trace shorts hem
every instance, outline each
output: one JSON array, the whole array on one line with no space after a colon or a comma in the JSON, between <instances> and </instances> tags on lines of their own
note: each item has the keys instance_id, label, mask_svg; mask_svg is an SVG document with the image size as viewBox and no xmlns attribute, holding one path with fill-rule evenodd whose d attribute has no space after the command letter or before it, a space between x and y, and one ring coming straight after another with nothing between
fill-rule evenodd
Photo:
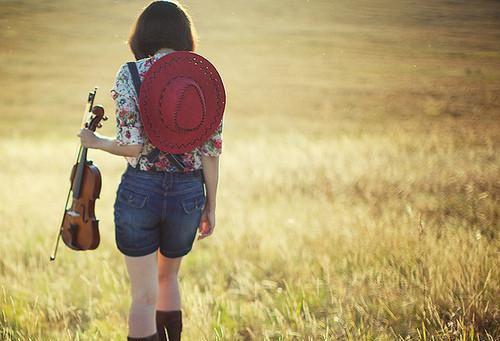
<instances>
[{"instance_id":1,"label":"shorts hem","mask_svg":"<svg viewBox=\"0 0 500 341\"><path fill-rule=\"evenodd\" d=\"M188 247L177 251L163 251L160 247L160 250L159 250L162 255L168 258L177 258L183 256L184 256L189 253L192 249L192 247Z\"/></svg>"},{"instance_id":2,"label":"shorts hem","mask_svg":"<svg viewBox=\"0 0 500 341\"><path fill-rule=\"evenodd\" d=\"M117 242L117 247L120 252L125 255L131 257L139 257L148 255L157 251L159 247L160 246L152 246L139 249L134 249L121 247Z\"/></svg>"}]
</instances>

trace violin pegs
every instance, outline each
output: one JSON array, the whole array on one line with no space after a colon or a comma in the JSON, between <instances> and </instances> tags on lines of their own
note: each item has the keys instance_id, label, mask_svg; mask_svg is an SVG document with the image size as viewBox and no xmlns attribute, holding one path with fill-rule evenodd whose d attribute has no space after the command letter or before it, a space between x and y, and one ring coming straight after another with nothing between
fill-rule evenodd
<instances>
[{"instance_id":1,"label":"violin pegs","mask_svg":"<svg viewBox=\"0 0 500 341\"><path fill-rule=\"evenodd\" d=\"M88 128L88 123L89 122L85 123L85 128Z\"/></svg>"},{"instance_id":2,"label":"violin pegs","mask_svg":"<svg viewBox=\"0 0 500 341\"><path fill-rule=\"evenodd\" d=\"M98 125L98 128L101 128L102 126L102 124L100 122Z\"/></svg>"},{"instance_id":3,"label":"violin pegs","mask_svg":"<svg viewBox=\"0 0 500 341\"><path fill-rule=\"evenodd\" d=\"M109 120L108 119L108 117L107 116L103 116L102 120L105 121Z\"/></svg>"}]
</instances>

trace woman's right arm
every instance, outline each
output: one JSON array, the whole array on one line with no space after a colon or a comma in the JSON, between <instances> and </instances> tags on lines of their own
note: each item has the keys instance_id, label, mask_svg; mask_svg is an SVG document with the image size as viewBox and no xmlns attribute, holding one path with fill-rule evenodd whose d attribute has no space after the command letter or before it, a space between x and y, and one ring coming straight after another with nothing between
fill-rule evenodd
<instances>
[{"instance_id":1,"label":"woman's right arm","mask_svg":"<svg viewBox=\"0 0 500 341\"><path fill-rule=\"evenodd\" d=\"M215 211L216 205L216 200L218 180L219 170L219 156L208 156L202 155L202 161L204 177L205 181L206 193L206 205L211 210Z\"/></svg>"},{"instance_id":2,"label":"woman's right arm","mask_svg":"<svg viewBox=\"0 0 500 341\"><path fill-rule=\"evenodd\" d=\"M206 200L202 215L200 222L198 239L202 239L212 234L216 223L215 219L216 201L218 178L218 173L219 157L208 156L202 155L203 174L204 174L206 193Z\"/></svg>"},{"instance_id":3,"label":"woman's right arm","mask_svg":"<svg viewBox=\"0 0 500 341\"><path fill-rule=\"evenodd\" d=\"M222 151L222 121L218 128L214 133L203 145L201 149L201 158L206 190L206 203L203 212L199 228L200 232L198 239L201 239L211 235L215 227L215 218L216 202L219 173L219 156Z\"/></svg>"}]
</instances>

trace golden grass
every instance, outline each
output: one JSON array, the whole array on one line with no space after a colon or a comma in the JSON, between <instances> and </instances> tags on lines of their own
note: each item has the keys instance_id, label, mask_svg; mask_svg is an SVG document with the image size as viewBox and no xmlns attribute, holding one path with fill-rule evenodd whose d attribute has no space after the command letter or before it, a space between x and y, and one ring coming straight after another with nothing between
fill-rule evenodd
<instances>
[{"instance_id":1,"label":"golden grass","mask_svg":"<svg viewBox=\"0 0 500 341\"><path fill-rule=\"evenodd\" d=\"M200 33L200 52L210 58L221 70L228 91L216 230L211 238L195 243L192 253L184 259L180 279L185 320L185 340L493 340L500 338L500 291L498 266L500 103L498 4L487 0L472 4L440 1L251 1L218 0L200 2L186 1ZM25 0L0 3L0 80L2 105L0 131L0 340L124 340L127 332L128 284L123 261L113 242L112 203L125 160L98 152L90 152L103 174L104 186L96 211L101 223L102 245L94 252L76 253L62 247L55 263L49 262L78 141L76 136L87 91L99 84L98 99L113 117L113 108L108 92L119 65L131 58L124 41L130 26L144 2ZM107 122L102 133L114 134L113 120Z\"/></svg>"}]
</instances>

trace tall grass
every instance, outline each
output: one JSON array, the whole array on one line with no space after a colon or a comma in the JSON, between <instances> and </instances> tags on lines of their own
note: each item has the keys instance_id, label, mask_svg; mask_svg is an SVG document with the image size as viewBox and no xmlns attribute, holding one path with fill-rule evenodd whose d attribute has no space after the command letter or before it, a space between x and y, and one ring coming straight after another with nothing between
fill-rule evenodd
<instances>
[{"instance_id":1,"label":"tall grass","mask_svg":"<svg viewBox=\"0 0 500 341\"><path fill-rule=\"evenodd\" d=\"M212 237L196 242L192 252L184 258L180 276L186 340L495 340L500 338L500 291L498 261L500 120L497 3L482 0L480 5L439 1L320 1L222 1L186 2L200 31L200 52L210 57L221 70L228 90L216 229ZM87 89L99 84L98 102L103 102L110 117L113 111L108 92L119 64L131 58L123 41L136 14L146 2L76 1L5 1L0 4L0 40L2 120L0 127L0 340L125 340L130 289L122 258L114 244L112 205L125 160L94 151L90 156L102 171L104 187L97 206L102 242L96 251L80 253L61 248L56 263L49 262L78 141L76 136ZM110 136L115 131L111 119L102 130Z\"/></svg>"}]
</instances>

